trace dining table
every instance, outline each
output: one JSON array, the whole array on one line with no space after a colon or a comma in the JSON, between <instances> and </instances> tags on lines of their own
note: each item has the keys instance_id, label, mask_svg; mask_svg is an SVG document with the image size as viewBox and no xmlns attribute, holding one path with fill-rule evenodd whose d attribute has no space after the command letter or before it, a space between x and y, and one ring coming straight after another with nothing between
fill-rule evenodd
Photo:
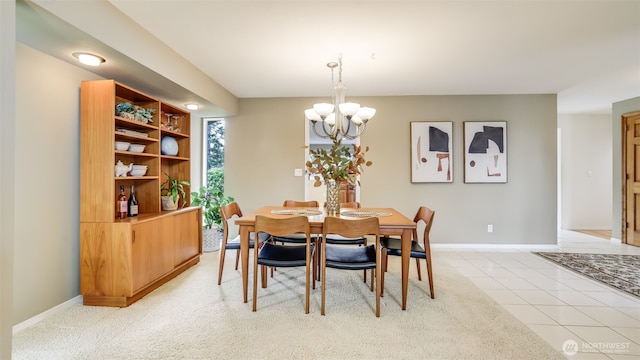
<instances>
[{"instance_id":1,"label":"dining table","mask_svg":"<svg viewBox=\"0 0 640 360\"><path fill-rule=\"evenodd\" d=\"M402 309L406 310L407 295L410 259L411 239L413 231L417 224L393 208L356 208L352 209L342 208L339 214L328 214L324 208L306 208L275 206L265 206L235 220L240 236L241 266L244 302L248 302L248 272L250 243L250 233L254 231L255 219L257 215L272 217L307 216L310 224L310 230L312 234L322 234L324 219L328 216L335 216L347 219L356 219L376 216L379 220L379 229L380 235L391 236L400 236L402 244Z\"/></svg>"}]
</instances>

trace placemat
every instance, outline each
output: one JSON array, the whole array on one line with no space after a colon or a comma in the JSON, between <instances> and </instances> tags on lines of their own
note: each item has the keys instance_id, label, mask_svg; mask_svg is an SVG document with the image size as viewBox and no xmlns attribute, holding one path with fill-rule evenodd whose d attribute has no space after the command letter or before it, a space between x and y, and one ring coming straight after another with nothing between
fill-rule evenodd
<instances>
[{"instance_id":1,"label":"placemat","mask_svg":"<svg viewBox=\"0 0 640 360\"><path fill-rule=\"evenodd\" d=\"M284 209L280 210L273 210L270 212L274 214L285 215L301 215L306 216L321 215L323 211L312 209Z\"/></svg>"},{"instance_id":2,"label":"placemat","mask_svg":"<svg viewBox=\"0 0 640 360\"><path fill-rule=\"evenodd\" d=\"M355 210L353 211L347 211L341 212L341 215L345 216L356 217L374 217L389 216L393 215L389 212L372 210Z\"/></svg>"}]
</instances>

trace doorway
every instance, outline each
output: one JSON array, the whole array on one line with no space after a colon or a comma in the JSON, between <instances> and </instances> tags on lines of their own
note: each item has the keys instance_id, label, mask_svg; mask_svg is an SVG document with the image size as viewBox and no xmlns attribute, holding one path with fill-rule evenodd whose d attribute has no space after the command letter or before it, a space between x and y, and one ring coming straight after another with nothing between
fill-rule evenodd
<instances>
[{"instance_id":1,"label":"doorway","mask_svg":"<svg viewBox=\"0 0 640 360\"><path fill-rule=\"evenodd\" d=\"M322 138L315 133L308 119L305 123L305 163L309 157L309 150L317 148L324 148L328 151L333 144L331 139ZM326 187L324 184L318 187L314 187L314 180L305 175L305 201L315 200L321 205L325 203L326 199ZM341 202L360 202L360 186L356 185L352 185L345 182L341 184ZM343 139L341 143L342 145L350 147L354 144L359 146L359 137L351 140L347 139Z\"/></svg>"},{"instance_id":2,"label":"doorway","mask_svg":"<svg viewBox=\"0 0 640 360\"><path fill-rule=\"evenodd\" d=\"M622 215L623 219L622 243L636 246L640 246L640 111L622 115L623 143L622 151L623 155L623 208Z\"/></svg>"}]
</instances>

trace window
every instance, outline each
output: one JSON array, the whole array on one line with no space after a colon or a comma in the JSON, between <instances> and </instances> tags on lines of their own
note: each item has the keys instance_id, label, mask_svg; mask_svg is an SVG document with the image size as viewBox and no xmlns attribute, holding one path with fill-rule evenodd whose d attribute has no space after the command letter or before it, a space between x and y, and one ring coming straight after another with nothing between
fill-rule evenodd
<instances>
[{"instance_id":1,"label":"window","mask_svg":"<svg viewBox=\"0 0 640 360\"><path fill-rule=\"evenodd\" d=\"M204 122L205 129L204 134L204 154L206 174L204 181L204 185L210 188L213 186L224 191L224 119L218 118L206 118Z\"/></svg>"}]
</instances>

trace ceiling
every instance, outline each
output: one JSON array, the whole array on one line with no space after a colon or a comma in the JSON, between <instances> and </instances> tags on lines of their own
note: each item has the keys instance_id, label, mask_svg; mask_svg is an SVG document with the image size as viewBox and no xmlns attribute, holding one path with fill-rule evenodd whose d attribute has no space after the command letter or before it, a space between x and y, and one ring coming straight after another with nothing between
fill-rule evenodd
<instances>
[{"instance_id":1,"label":"ceiling","mask_svg":"<svg viewBox=\"0 0 640 360\"><path fill-rule=\"evenodd\" d=\"M105 65L93 71L179 104L194 101L203 104L201 115L217 116L235 113L233 99L264 97L329 97L331 93L331 72L325 64L342 56L347 96L465 95L486 94L558 94L558 112L562 114L611 114L611 103L640 96L640 1L482 1L397 1L237 0L177 1L94 0L81 2L66 0L17 0L17 33L18 41L72 63L70 53L81 49L95 51L108 58Z\"/></svg>"}]
</instances>

